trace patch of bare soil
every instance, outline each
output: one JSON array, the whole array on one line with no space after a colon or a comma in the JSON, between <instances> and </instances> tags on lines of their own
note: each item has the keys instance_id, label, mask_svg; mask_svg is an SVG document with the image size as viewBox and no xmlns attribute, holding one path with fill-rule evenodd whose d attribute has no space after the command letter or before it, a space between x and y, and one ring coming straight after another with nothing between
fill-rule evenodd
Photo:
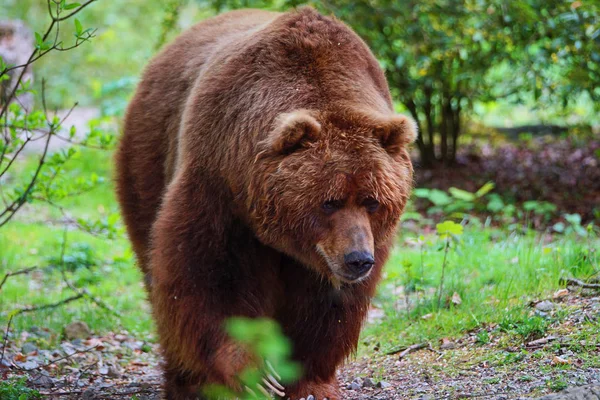
<instances>
[{"instance_id":1,"label":"patch of bare soil","mask_svg":"<svg viewBox=\"0 0 600 400\"><path fill-rule=\"evenodd\" d=\"M417 399L458 399L481 398L497 400L535 398L565 389L591 385L556 397L543 397L547 400L600 400L600 341L596 321L600 316L600 298L596 295L588 297L572 294L552 301L553 307L549 310L549 301L542 308L532 304L532 313L559 313L563 316L539 339L519 342L489 327L490 342L484 345L477 343L477 332L470 333L457 340L411 347L407 350L388 355L375 352L372 357L359 359L347 364L339 374L339 382L343 389L345 399L358 400ZM13 377L26 376L28 386L39 390L47 399L138 399L153 400L161 398L158 346L141 341L124 332L102 336L90 335L85 326L70 324L63 333L72 340L64 339L56 349L41 349L53 333L38 328L9 337L1 349L0 378L4 380Z\"/></svg>"}]
</instances>

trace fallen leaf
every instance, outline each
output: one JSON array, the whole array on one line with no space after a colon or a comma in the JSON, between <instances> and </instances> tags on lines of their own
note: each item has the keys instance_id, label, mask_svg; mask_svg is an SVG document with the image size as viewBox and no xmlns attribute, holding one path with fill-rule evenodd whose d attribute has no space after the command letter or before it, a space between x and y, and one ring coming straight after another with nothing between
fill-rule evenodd
<instances>
[{"instance_id":1,"label":"fallen leaf","mask_svg":"<svg viewBox=\"0 0 600 400\"><path fill-rule=\"evenodd\" d=\"M554 356L551 362L552 365L564 365L572 363L568 360L558 356Z\"/></svg>"},{"instance_id":2,"label":"fallen leaf","mask_svg":"<svg viewBox=\"0 0 600 400\"><path fill-rule=\"evenodd\" d=\"M559 299L564 297L568 295L569 294L569 290L565 288L557 291L552 295L553 299Z\"/></svg>"},{"instance_id":3,"label":"fallen leaf","mask_svg":"<svg viewBox=\"0 0 600 400\"><path fill-rule=\"evenodd\" d=\"M455 293L452 296L451 301L454 305L458 305L457 306L462 304L462 300L460 296L457 292L453 292Z\"/></svg>"}]
</instances>

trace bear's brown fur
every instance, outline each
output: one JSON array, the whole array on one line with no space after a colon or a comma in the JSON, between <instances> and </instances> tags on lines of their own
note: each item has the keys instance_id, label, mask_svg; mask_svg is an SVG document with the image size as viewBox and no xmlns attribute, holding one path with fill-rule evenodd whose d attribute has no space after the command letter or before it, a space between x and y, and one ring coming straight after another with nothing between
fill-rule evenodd
<instances>
[{"instance_id":1,"label":"bear's brown fur","mask_svg":"<svg viewBox=\"0 0 600 400\"><path fill-rule=\"evenodd\" d=\"M131 241L146 279L165 361L166 394L169 399L194 399L199 388L210 382L237 388L236 374L244 368L249 357L223 333L223 321L231 316L268 317L277 321L293 343L293 356L303 365L303 378L286 388L286 397L341 398L335 379L336 368L356 348L360 328L393 241L395 229L411 189L412 168L406 148L416 135L412 120L394 113L386 80L375 58L361 39L342 23L308 8L281 14L254 10L233 11L202 22L180 36L150 63L127 112L124 134L117 154L118 194Z\"/></svg>"}]
</instances>

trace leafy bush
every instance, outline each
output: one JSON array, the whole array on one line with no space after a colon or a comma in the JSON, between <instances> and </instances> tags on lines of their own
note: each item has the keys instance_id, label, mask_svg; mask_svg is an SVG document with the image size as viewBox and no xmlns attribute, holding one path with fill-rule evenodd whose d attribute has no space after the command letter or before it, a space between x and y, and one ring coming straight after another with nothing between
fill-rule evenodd
<instances>
[{"instance_id":1,"label":"leafy bush","mask_svg":"<svg viewBox=\"0 0 600 400\"><path fill-rule=\"evenodd\" d=\"M26 385L27 377L21 378L13 378L0 382L0 399L5 400L30 400L41 399L42 397L38 391L33 389L28 388Z\"/></svg>"},{"instance_id":2,"label":"leafy bush","mask_svg":"<svg viewBox=\"0 0 600 400\"><path fill-rule=\"evenodd\" d=\"M272 398L268 391L270 385L278 390L278 384L290 382L300 376L300 368L298 364L290 360L291 352L291 343L283 334L278 324L270 319L253 319L237 317L227 320L226 329L230 336L250 353L257 362L249 366L238 376L241 385L245 389L243 393L234 393L230 390L221 386L210 386L203 389L205 395L212 399L239 398L243 400Z\"/></svg>"}]
</instances>

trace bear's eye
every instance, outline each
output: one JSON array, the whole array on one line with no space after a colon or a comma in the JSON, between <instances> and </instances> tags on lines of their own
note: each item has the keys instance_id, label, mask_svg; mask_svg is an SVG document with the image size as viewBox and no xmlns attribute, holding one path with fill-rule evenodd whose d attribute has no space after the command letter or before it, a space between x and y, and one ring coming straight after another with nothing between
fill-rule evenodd
<instances>
[{"instance_id":1,"label":"bear's eye","mask_svg":"<svg viewBox=\"0 0 600 400\"><path fill-rule=\"evenodd\" d=\"M375 198L369 197L364 200L362 204L367 210L370 214L376 212L379 207L380 203Z\"/></svg>"},{"instance_id":2,"label":"bear's eye","mask_svg":"<svg viewBox=\"0 0 600 400\"><path fill-rule=\"evenodd\" d=\"M325 201L322 205L322 209L327 213L330 214L342 208L344 204L345 203L341 200L327 200L329 201Z\"/></svg>"}]
</instances>

